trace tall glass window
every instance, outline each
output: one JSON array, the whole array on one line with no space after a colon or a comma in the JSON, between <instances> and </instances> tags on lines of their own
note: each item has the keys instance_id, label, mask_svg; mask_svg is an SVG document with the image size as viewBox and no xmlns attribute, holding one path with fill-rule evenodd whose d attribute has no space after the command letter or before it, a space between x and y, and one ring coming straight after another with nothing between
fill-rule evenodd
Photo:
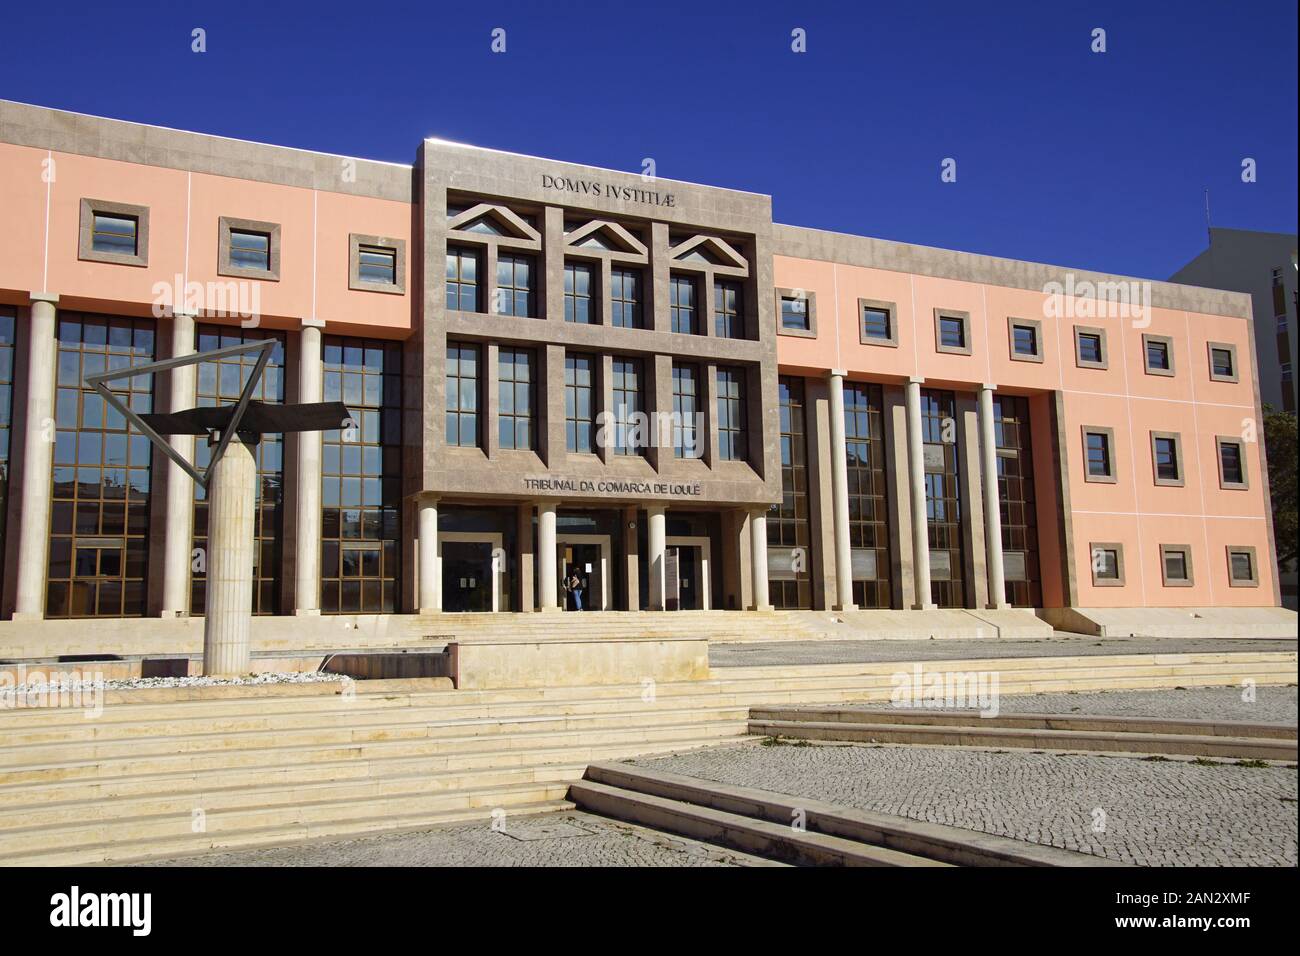
<instances>
[{"instance_id":1,"label":"tall glass window","mask_svg":"<svg viewBox=\"0 0 1300 956\"><path fill-rule=\"evenodd\" d=\"M446 256L446 309L455 311L481 312L479 290L480 255L475 251L459 247L449 247Z\"/></svg>"},{"instance_id":2,"label":"tall glass window","mask_svg":"<svg viewBox=\"0 0 1300 956\"><path fill-rule=\"evenodd\" d=\"M891 562L888 522L888 488L886 479L883 393L882 386L864 383L844 383L844 398L849 526L852 568L853 603L866 608L889 608L891 604Z\"/></svg>"},{"instance_id":3,"label":"tall glass window","mask_svg":"<svg viewBox=\"0 0 1300 956\"><path fill-rule=\"evenodd\" d=\"M479 444L478 429L479 386L478 381L478 350L477 346L449 343L447 347L447 357L445 383L446 398L445 407L445 443L450 446L474 447Z\"/></svg>"},{"instance_id":4,"label":"tall glass window","mask_svg":"<svg viewBox=\"0 0 1300 956\"><path fill-rule=\"evenodd\" d=\"M1029 406L1027 397L994 395L995 442L996 446L1006 601L1015 606L1038 607L1042 605L1041 578Z\"/></svg>"},{"instance_id":5,"label":"tall glass window","mask_svg":"<svg viewBox=\"0 0 1300 956\"><path fill-rule=\"evenodd\" d=\"M640 328L642 324L641 274L636 270L615 268L611 272L611 324L616 327L627 328Z\"/></svg>"},{"instance_id":6,"label":"tall glass window","mask_svg":"<svg viewBox=\"0 0 1300 956\"><path fill-rule=\"evenodd\" d=\"M960 483L958 473L958 452L955 395L950 391L922 390L921 401L930 560L932 601L939 607L965 607Z\"/></svg>"},{"instance_id":7,"label":"tall glass window","mask_svg":"<svg viewBox=\"0 0 1300 956\"><path fill-rule=\"evenodd\" d=\"M769 597L775 607L789 609L811 609L811 528L808 509L807 456L805 426L805 395L803 378L784 377L779 378L780 437L783 500L767 518L769 552Z\"/></svg>"},{"instance_id":8,"label":"tall glass window","mask_svg":"<svg viewBox=\"0 0 1300 956\"><path fill-rule=\"evenodd\" d=\"M696 281L690 276L672 275L670 279L670 307L671 331L677 333L698 334L696 287Z\"/></svg>"},{"instance_id":9,"label":"tall glass window","mask_svg":"<svg viewBox=\"0 0 1300 956\"><path fill-rule=\"evenodd\" d=\"M593 268L590 264L583 263L565 262L564 297L565 321L581 324L590 324L594 321L593 298L594 285Z\"/></svg>"},{"instance_id":10,"label":"tall glass window","mask_svg":"<svg viewBox=\"0 0 1300 956\"><path fill-rule=\"evenodd\" d=\"M741 313L741 287L739 283L719 280L714 285L715 317L715 334L720 337L731 338L745 338L743 315Z\"/></svg>"},{"instance_id":11,"label":"tall glass window","mask_svg":"<svg viewBox=\"0 0 1300 956\"><path fill-rule=\"evenodd\" d=\"M745 372L738 368L718 368L717 373L717 407L719 438L719 455L722 460L744 461L748 458Z\"/></svg>"},{"instance_id":12,"label":"tall glass window","mask_svg":"<svg viewBox=\"0 0 1300 956\"><path fill-rule=\"evenodd\" d=\"M255 522L253 613L260 614L278 613L282 559L283 517L283 434L267 433L253 450L258 477ZM196 348L200 352L270 339L276 343L252 398L266 403L283 403L285 399L284 369L285 349L283 332L200 325L197 330ZM256 354L243 354L199 364L197 371L197 405L202 408L236 403L256 362ZM205 490L195 485L193 547L202 559L191 563L191 614L205 613L208 524L208 503ZM201 470L209 467L212 448L202 439L195 442L195 465Z\"/></svg>"},{"instance_id":13,"label":"tall glass window","mask_svg":"<svg viewBox=\"0 0 1300 956\"><path fill-rule=\"evenodd\" d=\"M616 358L612 362L613 419L614 423L614 453L624 455L643 455L646 435L642 434L638 426L643 409L641 360Z\"/></svg>"},{"instance_id":14,"label":"tall glass window","mask_svg":"<svg viewBox=\"0 0 1300 956\"><path fill-rule=\"evenodd\" d=\"M528 350L500 348L498 352L498 435L500 447L504 449L533 450L535 430L533 425L534 392L533 353Z\"/></svg>"},{"instance_id":15,"label":"tall glass window","mask_svg":"<svg viewBox=\"0 0 1300 956\"><path fill-rule=\"evenodd\" d=\"M672 369L672 387L674 420L671 428L675 458L697 458L701 456L696 425L699 393L699 374L696 366L675 364Z\"/></svg>"},{"instance_id":16,"label":"tall glass window","mask_svg":"<svg viewBox=\"0 0 1300 956\"><path fill-rule=\"evenodd\" d=\"M496 313L520 317L531 317L535 315L534 307L533 262L532 257L502 254L498 259L497 270Z\"/></svg>"},{"instance_id":17,"label":"tall glass window","mask_svg":"<svg viewBox=\"0 0 1300 956\"><path fill-rule=\"evenodd\" d=\"M401 343L379 340L326 336L323 345L324 401L343 401L351 415L346 427L322 433L321 609L323 613L394 613L399 602L401 528Z\"/></svg>"},{"instance_id":18,"label":"tall glass window","mask_svg":"<svg viewBox=\"0 0 1300 956\"><path fill-rule=\"evenodd\" d=\"M5 554L5 517L7 513L7 505L12 413L12 390L16 321L15 312L11 309L0 307L0 555Z\"/></svg>"},{"instance_id":19,"label":"tall glass window","mask_svg":"<svg viewBox=\"0 0 1300 956\"><path fill-rule=\"evenodd\" d=\"M566 449L572 453L591 453L594 448L594 360L592 356L580 354L567 354L565 361L565 399Z\"/></svg>"},{"instance_id":20,"label":"tall glass window","mask_svg":"<svg viewBox=\"0 0 1300 956\"><path fill-rule=\"evenodd\" d=\"M139 616L145 614L152 447L145 435L129 433L126 419L85 384L85 376L151 361L154 357L155 322L148 320L64 313L59 316L57 331L58 355L55 436L46 613L48 617ZM111 387L134 412L152 412L152 376L145 375L113 382Z\"/></svg>"}]
</instances>

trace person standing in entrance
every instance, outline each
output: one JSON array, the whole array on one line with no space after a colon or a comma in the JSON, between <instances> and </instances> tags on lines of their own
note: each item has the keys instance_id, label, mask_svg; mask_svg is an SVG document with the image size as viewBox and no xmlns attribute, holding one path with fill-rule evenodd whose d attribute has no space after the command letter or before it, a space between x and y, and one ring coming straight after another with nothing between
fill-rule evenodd
<instances>
[{"instance_id":1,"label":"person standing in entrance","mask_svg":"<svg viewBox=\"0 0 1300 956\"><path fill-rule=\"evenodd\" d=\"M583 611L582 596L583 587L576 566L571 566L564 582L565 590L570 596L573 610L579 611Z\"/></svg>"}]
</instances>

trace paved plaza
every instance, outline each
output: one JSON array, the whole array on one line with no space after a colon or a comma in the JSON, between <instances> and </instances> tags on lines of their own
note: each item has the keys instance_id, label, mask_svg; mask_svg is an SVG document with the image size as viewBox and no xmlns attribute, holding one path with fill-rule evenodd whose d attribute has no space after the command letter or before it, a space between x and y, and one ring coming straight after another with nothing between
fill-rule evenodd
<instances>
[{"instance_id":1,"label":"paved plaza","mask_svg":"<svg viewBox=\"0 0 1300 956\"><path fill-rule=\"evenodd\" d=\"M923 746L782 744L764 747L715 749L630 762L658 770L773 791L1076 850L1144 866L1295 866L1297 862L1297 773L1294 766L1251 767L1221 758L1206 762L1013 750L1001 751ZM1255 704L1244 703L1237 689L1214 689L1003 696L999 704L1004 712L1055 712L1284 721L1296 720L1296 688L1259 688Z\"/></svg>"},{"instance_id":2,"label":"paved plaza","mask_svg":"<svg viewBox=\"0 0 1300 956\"><path fill-rule=\"evenodd\" d=\"M376 866L647 867L729 867L773 864L737 852L578 811L506 817L504 830L495 830L486 810L484 822L363 837L355 839L217 853L142 864L170 866L307 866L317 867Z\"/></svg>"}]
</instances>

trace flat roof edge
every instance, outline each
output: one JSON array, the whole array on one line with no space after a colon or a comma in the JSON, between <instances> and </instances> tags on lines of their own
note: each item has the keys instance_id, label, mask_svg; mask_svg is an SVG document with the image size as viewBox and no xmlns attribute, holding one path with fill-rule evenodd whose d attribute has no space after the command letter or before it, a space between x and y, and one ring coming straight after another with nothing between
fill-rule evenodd
<instances>
[{"instance_id":1,"label":"flat roof edge","mask_svg":"<svg viewBox=\"0 0 1300 956\"><path fill-rule=\"evenodd\" d=\"M1041 292L1048 283L1063 283L1068 275L1075 283L1143 283L1150 286L1152 307L1247 319L1251 317L1251 299L1248 294L1022 260L999 257L784 224L773 223L773 253L777 255L929 276Z\"/></svg>"},{"instance_id":2,"label":"flat roof edge","mask_svg":"<svg viewBox=\"0 0 1300 956\"><path fill-rule=\"evenodd\" d=\"M413 198L413 169L412 165L333 154L98 116L0 99L0 142L60 152L152 166L411 203Z\"/></svg>"}]
</instances>

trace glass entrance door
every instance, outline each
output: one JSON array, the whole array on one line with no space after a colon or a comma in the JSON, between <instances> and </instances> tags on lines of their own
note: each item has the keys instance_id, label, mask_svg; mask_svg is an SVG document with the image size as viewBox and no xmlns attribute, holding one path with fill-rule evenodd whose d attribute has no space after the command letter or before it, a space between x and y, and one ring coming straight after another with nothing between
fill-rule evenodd
<instances>
[{"instance_id":1,"label":"glass entrance door","mask_svg":"<svg viewBox=\"0 0 1300 956\"><path fill-rule=\"evenodd\" d=\"M676 579L676 589L669 581L668 610L696 610L704 607L701 549L697 546L679 545L669 549L676 552L676 560L667 562L667 568L672 569L675 565Z\"/></svg>"},{"instance_id":2,"label":"glass entrance door","mask_svg":"<svg viewBox=\"0 0 1300 956\"><path fill-rule=\"evenodd\" d=\"M558 577L560 591L559 598L562 607L566 610L603 610L602 554L600 545L593 543L565 543L560 546ZM576 592L565 587L565 581L576 577L578 583Z\"/></svg>"},{"instance_id":3,"label":"glass entrance door","mask_svg":"<svg viewBox=\"0 0 1300 956\"><path fill-rule=\"evenodd\" d=\"M442 555L442 589L444 610L451 612L489 612L493 611L492 552L492 543L484 541L443 541L441 545Z\"/></svg>"}]
</instances>

